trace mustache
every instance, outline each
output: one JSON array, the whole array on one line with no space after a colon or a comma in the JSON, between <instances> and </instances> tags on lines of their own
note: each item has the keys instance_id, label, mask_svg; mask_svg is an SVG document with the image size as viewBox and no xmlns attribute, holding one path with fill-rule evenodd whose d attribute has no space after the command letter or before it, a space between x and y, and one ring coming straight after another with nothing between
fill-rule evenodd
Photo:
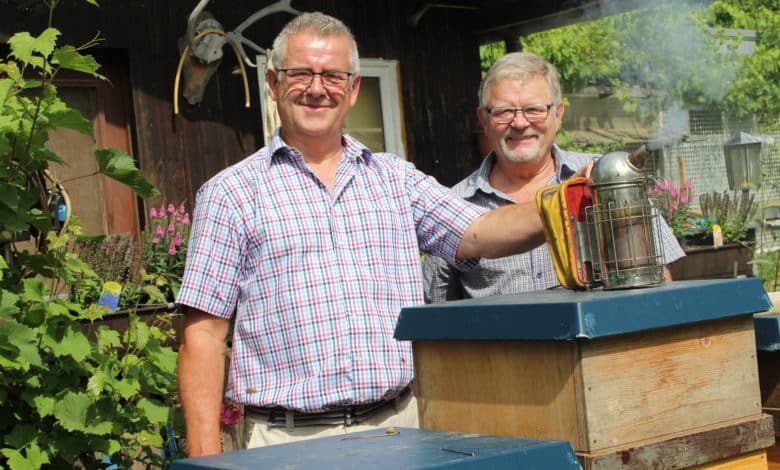
<instances>
[{"instance_id":1,"label":"mustache","mask_svg":"<svg viewBox=\"0 0 780 470\"><path fill-rule=\"evenodd\" d=\"M334 103L331 99L323 95L319 96L314 96L305 94L300 98L299 102L304 105L326 106L330 106Z\"/></svg>"},{"instance_id":2,"label":"mustache","mask_svg":"<svg viewBox=\"0 0 780 470\"><path fill-rule=\"evenodd\" d=\"M518 131L510 128L504 135L505 138L511 138L534 137L540 137L542 134L533 130L528 130Z\"/></svg>"}]
</instances>

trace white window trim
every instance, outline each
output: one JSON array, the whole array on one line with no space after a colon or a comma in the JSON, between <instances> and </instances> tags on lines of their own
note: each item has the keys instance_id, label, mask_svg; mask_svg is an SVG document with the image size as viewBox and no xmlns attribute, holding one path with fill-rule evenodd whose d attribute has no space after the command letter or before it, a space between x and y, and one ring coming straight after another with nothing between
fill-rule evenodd
<instances>
[{"instance_id":1,"label":"white window trim","mask_svg":"<svg viewBox=\"0 0 780 470\"><path fill-rule=\"evenodd\" d=\"M399 92L398 69L398 60L370 59L363 58L361 62L361 76L379 78L380 96L385 145L385 150L406 160L405 143ZM256 59L260 100L264 135L267 143L273 131L268 125L272 122L276 122L277 117L270 121L267 117L269 112L276 113L275 109L269 109L268 91L265 82L265 72L267 68L267 55L259 54Z\"/></svg>"}]
</instances>

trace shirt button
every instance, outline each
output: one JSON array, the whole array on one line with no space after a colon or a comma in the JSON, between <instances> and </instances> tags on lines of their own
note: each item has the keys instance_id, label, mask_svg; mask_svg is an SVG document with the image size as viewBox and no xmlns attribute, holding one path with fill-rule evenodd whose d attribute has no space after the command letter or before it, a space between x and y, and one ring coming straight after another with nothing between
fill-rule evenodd
<instances>
[{"instance_id":1,"label":"shirt button","mask_svg":"<svg viewBox=\"0 0 780 470\"><path fill-rule=\"evenodd\" d=\"M538 279L541 279L543 275L542 272L538 272L536 275L537 280Z\"/></svg>"}]
</instances>

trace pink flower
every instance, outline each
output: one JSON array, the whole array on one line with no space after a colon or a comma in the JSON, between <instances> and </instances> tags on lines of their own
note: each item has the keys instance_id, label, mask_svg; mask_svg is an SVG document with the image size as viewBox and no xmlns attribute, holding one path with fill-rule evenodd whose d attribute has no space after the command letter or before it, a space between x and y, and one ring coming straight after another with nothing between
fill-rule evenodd
<instances>
[{"instance_id":1,"label":"pink flower","mask_svg":"<svg viewBox=\"0 0 780 470\"><path fill-rule=\"evenodd\" d=\"M153 244L157 244L159 243L159 239L158 237L154 237L151 239L151 243Z\"/></svg>"},{"instance_id":2,"label":"pink flower","mask_svg":"<svg viewBox=\"0 0 780 470\"><path fill-rule=\"evenodd\" d=\"M168 213L172 213L171 214L176 212L176 210L175 206L171 203L169 203L167 207L167 209Z\"/></svg>"},{"instance_id":3,"label":"pink flower","mask_svg":"<svg viewBox=\"0 0 780 470\"><path fill-rule=\"evenodd\" d=\"M174 247L175 246L180 246L182 242L182 237L180 232L177 232L173 240Z\"/></svg>"},{"instance_id":4,"label":"pink flower","mask_svg":"<svg viewBox=\"0 0 780 470\"><path fill-rule=\"evenodd\" d=\"M162 205L158 210L158 217L160 218L164 218L165 216L165 209Z\"/></svg>"},{"instance_id":5,"label":"pink flower","mask_svg":"<svg viewBox=\"0 0 780 470\"><path fill-rule=\"evenodd\" d=\"M186 210L183 203L182 203L179 208L178 210L179 214L183 215L184 214L186 213Z\"/></svg>"},{"instance_id":6,"label":"pink flower","mask_svg":"<svg viewBox=\"0 0 780 470\"><path fill-rule=\"evenodd\" d=\"M175 231L176 230L174 224L172 223L171 222L168 226L167 230L168 234L173 234Z\"/></svg>"},{"instance_id":7,"label":"pink flower","mask_svg":"<svg viewBox=\"0 0 780 470\"><path fill-rule=\"evenodd\" d=\"M177 252L176 247L172 241L169 246L168 249L168 254L172 256L175 255L176 255Z\"/></svg>"},{"instance_id":8,"label":"pink flower","mask_svg":"<svg viewBox=\"0 0 780 470\"><path fill-rule=\"evenodd\" d=\"M156 208L152 207L149 212L149 216L152 220L153 219L157 217L157 212Z\"/></svg>"},{"instance_id":9,"label":"pink flower","mask_svg":"<svg viewBox=\"0 0 780 470\"><path fill-rule=\"evenodd\" d=\"M190 222L189 215L188 213L185 213L181 221L182 225L186 226L189 225Z\"/></svg>"},{"instance_id":10,"label":"pink flower","mask_svg":"<svg viewBox=\"0 0 780 470\"><path fill-rule=\"evenodd\" d=\"M161 225L158 225L156 229L155 234L159 236L163 236L164 235L164 231Z\"/></svg>"},{"instance_id":11,"label":"pink flower","mask_svg":"<svg viewBox=\"0 0 780 470\"><path fill-rule=\"evenodd\" d=\"M237 423L243 415L240 405L230 402L221 404L220 415L220 421L223 427L231 426Z\"/></svg>"}]
</instances>

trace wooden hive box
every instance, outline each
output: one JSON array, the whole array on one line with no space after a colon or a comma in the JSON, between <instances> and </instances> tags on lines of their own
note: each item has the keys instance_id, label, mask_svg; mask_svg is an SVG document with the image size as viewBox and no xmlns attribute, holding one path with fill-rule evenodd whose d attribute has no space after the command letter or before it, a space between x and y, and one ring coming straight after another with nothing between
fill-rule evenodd
<instances>
[{"instance_id":1,"label":"wooden hive box","mask_svg":"<svg viewBox=\"0 0 780 470\"><path fill-rule=\"evenodd\" d=\"M590 469L634 462L639 469L658 465L679 467L710 462L771 446L771 418L762 414L752 313L768 309L768 298L756 278L709 281L679 281L648 289L581 292L558 290L478 299L403 309L396 330L396 339L414 341L416 384L422 428L568 440ZM680 448L695 449L693 454L679 460Z\"/></svg>"}]
</instances>

